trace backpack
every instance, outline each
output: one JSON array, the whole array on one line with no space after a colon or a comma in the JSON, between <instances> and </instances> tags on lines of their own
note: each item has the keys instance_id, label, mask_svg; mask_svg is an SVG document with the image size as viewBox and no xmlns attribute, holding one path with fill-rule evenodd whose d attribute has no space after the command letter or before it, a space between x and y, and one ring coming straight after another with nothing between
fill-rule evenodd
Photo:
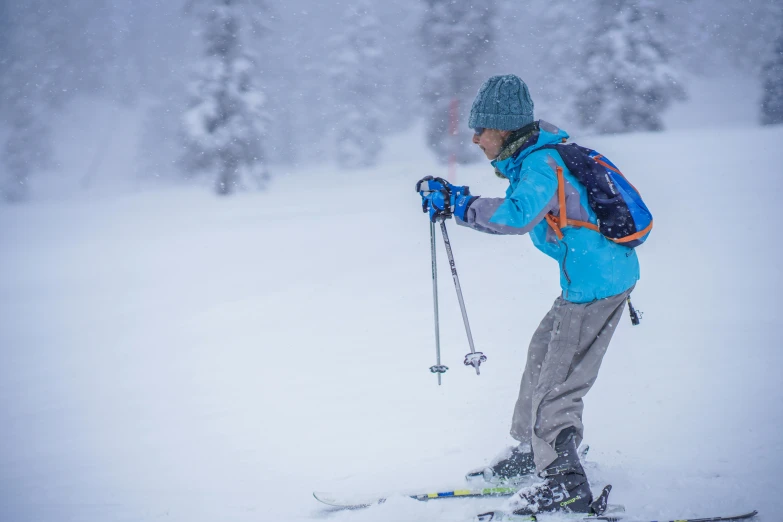
<instances>
[{"instance_id":1,"label":"backpack","mask_svg":"<svg viewBox=\"0 0 783 522\"><path fill-rule=\"evenodd\" d=\"M638 192L611 161L594 150L577 145L577 143L545 145L542 149L550 148L556 150L571 173L587 189L588 203L597 216L598 224L567 219L566 210L563 169L557 166L558 186L558 196L560 204L560 215L547 214L546 219L560 240L563 236L561 229L567 226L583 227L595 230L616 243L633 248L643 243L647 238L653 226L653 217Z\"/></svg>"}]
</instances>

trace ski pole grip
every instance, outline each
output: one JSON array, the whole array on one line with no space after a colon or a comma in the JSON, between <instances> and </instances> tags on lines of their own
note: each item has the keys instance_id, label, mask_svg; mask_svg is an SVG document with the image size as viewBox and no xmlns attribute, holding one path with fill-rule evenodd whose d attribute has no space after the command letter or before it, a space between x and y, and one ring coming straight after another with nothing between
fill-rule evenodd
<instances>
[{"instance_id":1,"label":"ski pole grip","mask_svg":"<svg viewBox=\"0 0 783 522\"><path fill-rule=\"evenodd\" d=\"M435 179L431 176L427 176L419 180L416 184L416 192L421 192L422 190L421 186L423 182L432 180Z\"/></svg>"}]
</instances>

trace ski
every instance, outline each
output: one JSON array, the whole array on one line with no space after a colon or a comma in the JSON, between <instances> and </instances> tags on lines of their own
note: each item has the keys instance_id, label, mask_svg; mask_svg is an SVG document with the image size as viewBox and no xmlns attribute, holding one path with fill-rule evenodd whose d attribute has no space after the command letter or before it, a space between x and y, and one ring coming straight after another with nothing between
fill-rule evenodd
<instances>
[{"instance_id":1,"label":"ski","mask_svg":"<svg viewBox=\"0 0 783 522\"><path fill-rule=\"evenodd\" d=\"M569 514L557 513L558 518L564 516L570 520L587 521L620 522L725 522L749 519L759 514L756 510L739 515L702 518L678 519L667 521L648 521L637 519L627 518L626 516L612 513L609 508L603 515L592 515L581 513L567 513ZM478 515L475 520L478 522L535 522L537 519L535 515L518 515L510 514L500 511L493 511Z\"/></svg>"},{"instance_id":2,"label":"ski","mask_svg":"<svg viewBox=\"0 0 783 522\"><path fill-rule=\"evenodd\" d=\"M459 498L507 497L512 495L521 488L525 480L517 482L511 481L499 484L489 485L489 487L470 487L472 481L468 483L469 488L455 489L449 489L441 491L429 492L395 493L420 501L427 501L436 499ZM367 496L357 497L324 492L314 492L313 497L321 503L337 508L352 509L358 509L384 503L390 495ZM584 460L589 450L589 445L583 445L579 451L580 458ZM482 480L478 483L488 484Z\"/></svg>"},{"instance_id":3,"label":"ski","mask_svg":"<svg viewBox=\"0 0 783 522\"><path fill-rule=\"evenodd\" d=\"M506 497L514 494L519 489L519 485L510 487L494 487L467 489L455 489L451 490L430 492L409 493L401 494L415 500L424 501L437 499L456 498ZM388 496L369 496L361 498L347 498L335 494L323 492L314 492L313 496L318 501L331 506L349 509L365 508L374 505L383 503L387 500Z\"/></svg>"}]
</instances>

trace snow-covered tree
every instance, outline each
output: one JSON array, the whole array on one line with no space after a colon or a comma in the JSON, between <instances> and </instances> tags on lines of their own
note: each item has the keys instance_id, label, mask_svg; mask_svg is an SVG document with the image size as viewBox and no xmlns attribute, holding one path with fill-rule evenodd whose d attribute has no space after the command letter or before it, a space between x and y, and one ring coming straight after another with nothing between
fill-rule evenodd
<instances>
[{"instance_id":1,"label":"snow-covered tree","mask_svg":"<svg viewBox=\"0 0 783 522\"><path fill-rule=\"evenodd\" d=\"M259 88L259 72L254 57L250 51L253 37L261 36L265 31L264 16L265 12L265 0L191 0L186 8L198 18L205 47L203 60L197 66L194 80L190 86L190 104L184 118L185 165L190 169L217 173L215 188L219 194L227 194L250 185L263 189L269 177L265 160L263 142L267 118L264 108L265 97Z\"/></svg>"},{"instance_id":2,"label":"snow-covered tree","mask_svg":"<svg viewBox=\"0 0 783 522\"><path fill-rule=\"evenodd\" d=\"M62 101L63 90L57 88L58 70L63 64L57 36L63 32L57 26L61 21L58 10L49 6L45 0L31 0L26 3L7 7L7 30L4 52L0 58L3 68L0 77L4 117L7 128L8 136L2 151L3 166L0 170L0 196L7 201L22 201L29 195L29 179L39 170L49 165L51 161L51 143L47 113L50 108Z\"/></svg>"},{"instance_id":3,"label":"snow-covered tree","mask_svg":"<svg viewBox=\"0 0 783 522\"><path fill-rule=\"evenodd\" d=\"M343 14L343 29L330 39L331 50L328 71L331 81L333 96L335 152L338 165L348 168L365 167L375 164L381 147L381 138L383 113L382 106L385 93L383 89L382 64L383 57L379 43L379 22L373 13L370 0L360 0L351 5Z\"/></svg>"},{"instance_id":4,"label":"snow-covered tree","mask_svg":"<svg viewBox=\"0 0 783 522\"><path fill-rule=\"evenodd\" d=\"M762 72L762 77L763 95L761 107L761 120L763 124L778 124L783 123L783 16L781 16L779 33L777 38L773 43L774 47L768 61L763 65Z\"/></svg>"},{"instance_id":5,"label":"snow-covered tree","mask_svg":"<svg viewBox=\"0 0 783 522\"><path fill-rule=\"evenodd\" d=\"M574 120L573 110L571 106L574 86L573 80L579 73L578 67L581 61L581 53L586 37L583 30L585 10L579 0L529 0L524 11L520 11L518 2L507 1L504 6L506 13L511 13L516 24L525 23L525 31L539 42L546 42L545 45L537 45L534 52L524 54L524 58L528 63L520 64L520 56L513 56L517 62L513 68L527 83L535 104L535 116L570 129ZM536 23L528 22L532 18Z\"/></svg>"},{"instance_id":6,"label":"snow-covered tree","mask_svg":"<svg viewBox=\"0 0 783 522\"><path fill-rule=\"evenodd\" d=\"M50 164L52 155L50 133L45 105L41 102L40 94L35 87L14 82L5 88L6 120L8 127L8 137L3 148L3 167L0 171L2 178L0 185L0 196L8 202L17 202L26 199L29 194L29 179L38 170L46 167ZM16 64L8 69L9 75L21 74L22 65Z\"/></svg>"},{"instance_id":7,"label":"snow-covered tree","mask_svg":"<svg viewBox=\"0 0 783 522\"><path fill-rule=\"evenodd\" d=\"M482 67L492 56L492 21L494 13L494 1L473 2L468 0L426 0L426 9L422 29L422 37L427 65L423 88L423 96L426 107L427 133L428 144L435 153L440 161L447 162L452 155L458 162L465 163L477 158L472 148L465 146L470 142L472 135L466 125L470 107L479 87L486 78Z\"/></svg>"},{"instance_id":8,"label":"snow-covered tree","mask_svg":"<svg viewBox=\"0 0 783 522\"><path fill-rule=\"evenodd\" d=\"M735 0L728 2L716 2L712 0L681 0L658 3L667 16L667 28L672 38L667 38L679 60L684 62L689 73L709 74L718 69L724 75L728 65L747 74L757 74L762 60L770 50L770 43L779 33L781 4L780 0Z\"/></svg>"},{"instance_id":9,"label":"snow-covered tree","mask_svg":"<svg viewBox=\"0 0 783 522\"><path fill-rule=\"evenodd\" d=\"M44 0L27 0L23 2L5 2L0 5L0 46L0 102L7 139L0 149L0 199L15 201L24 200L29 194L29 182L43 169L52 164L52 146L50 132L50 123L58 110L77 94L95 93L104 89L107 60L101 43L100 30L106 24L104 19L106 0L66 0L55 2Z\"/></svg>"},{"instance_id":10,"label":"snow-covered tree","mask_svg":"<svg viewBox=\"0 0 783 522\"><path fill-rule=\"evenodd\" d=\"M579 80L582 84L575 97L575 108L582 125L593 131L601 133L617 133L641 130L659 130L663 129L662 114L674 101L685 99L685 92L671 63L670 53L659 36L663 33L664 17L652 0L599 0L594 18L590 21L592 34L584 51Z\"/></svg>"}]
</instances>

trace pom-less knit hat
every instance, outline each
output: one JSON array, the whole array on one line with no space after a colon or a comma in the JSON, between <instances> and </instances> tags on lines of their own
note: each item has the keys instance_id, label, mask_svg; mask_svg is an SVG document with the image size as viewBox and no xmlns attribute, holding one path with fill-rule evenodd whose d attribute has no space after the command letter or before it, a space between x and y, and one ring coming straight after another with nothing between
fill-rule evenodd
<instances>
[{"instance_id":1,"label":"pom-less knit hat","mask_svg":"<svg viewBox=\"0 0 783 522\"><path fill-rule=\"evenodd\" d=\"M490 77L481 87L473 103L469 118L469 125L470 129L485 128L504 130L517 130L534 121L533 111L534 105L526 85L517 75L503 75Z\"/></svg>"}]
</instances>

